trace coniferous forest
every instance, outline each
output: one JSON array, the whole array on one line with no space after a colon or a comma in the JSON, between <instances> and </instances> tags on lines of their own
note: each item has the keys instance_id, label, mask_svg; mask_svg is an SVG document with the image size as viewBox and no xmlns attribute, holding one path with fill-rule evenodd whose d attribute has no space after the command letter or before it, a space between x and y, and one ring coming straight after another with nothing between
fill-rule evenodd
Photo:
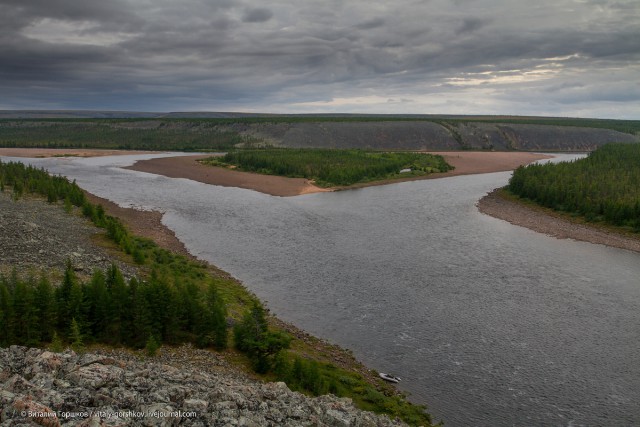
<instances>
[{"instance_id":1,"label":"coniferous forest","mask_svg":"<svg viewBox=\"0 0 640 427\"><path fill-rule=\"evenodd\" d=\"M594 151L586 158L570 162L539 164L534 164L519 168L514 172L507 189L517 196L531 200L543 206L557 210L581 215L588 221L595 221L630 228L640 233L640 144L608 144Z\"/></svg>"},{"instance_id":2,"label":"coniferous forest","mask_svg":"<svg viewBox=\"0 0 640 427\"><path fill-rule=\"evenodd\" d=\"M236 145L252 143L253 139L232 131L218 129L215 122L200 120L184 121L134 120L81 120L62 119L58 120L0 120L0 147L43 148L123 149L130 150L212 151L230 149Z\"/></svg>"},{"instance_id":3,"label":"coniferous forest","mask_svg":"<svg viewBox=\"0 0 640 427\"><path fill-rule=\"evenodd\" d=\"M202 347L226 348L227 342L227 330L225 306L212 283L204 291L194 283L178 283L153 275L148 280L140 281L133 277L127 282L114 264L106 271L95 270L89 281L80 281L76 275L72 265L68 264L61 282L54 285L45 275L23 279L15 275L0 278L0 345L4 347L13 344L35 346L53 342L55 337L77 349L94 342L143 348L150 340L167 343L193 342Z\"/></svg>"},{"instance_id":4,"label":"coniferous forest","mask_svg":"<svg viewBox=\"0 0 640 427\"><path fill-rule=\"evenodd\" d=\"M397 152L378 152L358 150L323 149L260 149L228 152L225 156L206 159L202 163L221 166L232 165L241 170L273 175L314 179L319 186L338 186L404 176L414 176L447 171L453 169L441 156L421 153ZM400 174L401 169L411 169L408 173Z\"/></svg>"}]
</instances>

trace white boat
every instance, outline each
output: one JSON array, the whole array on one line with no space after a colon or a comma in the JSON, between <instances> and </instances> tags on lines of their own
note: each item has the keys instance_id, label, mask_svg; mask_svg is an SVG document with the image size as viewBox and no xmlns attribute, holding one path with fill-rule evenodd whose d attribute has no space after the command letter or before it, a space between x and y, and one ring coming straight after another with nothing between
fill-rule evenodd
<instances>
[{"instance_id":1,"label":"white boat","mask_svg":"<svg viewBox=\"0 0 640 427\"><path fill-rule=\"evenodd\" d=\"M399 383L401 380L401 378L389 374L383 373L379 373L380 378L381 378L386 381L393 383Z\"/></svg>"}]
</instances>

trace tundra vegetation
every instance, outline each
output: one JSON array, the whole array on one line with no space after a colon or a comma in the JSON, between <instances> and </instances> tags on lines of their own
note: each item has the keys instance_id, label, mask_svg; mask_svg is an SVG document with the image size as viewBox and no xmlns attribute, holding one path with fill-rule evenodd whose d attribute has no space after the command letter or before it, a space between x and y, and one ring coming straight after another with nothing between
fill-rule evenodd
<instances>
[{"instance_id":1,"label":"tundra vegetation","mask_svg":"<svg viewBox=\"0 0 640 427\"><path fill-rule=\"evenodd\" d=\"M582 217L588 222L600 222L640 232L640 144L608 144L590 153L588 157L571 162L536 164L520 167L515 171L507 187L509 192L522 198L531 200L543 206Z\"/></svg>"},{"instance_id":2,"label":"tundra vegetation","mask_svg":"<svg viewBox=\"0 0 640 427\"><path fill-rule=\"evenodd\" d=\"M420 176L432 173L443 172L453 169L441 156L421 153L399 152L378 152L358 150L318 149L259 149L255 150L232 151L221 157L213 157L202 160L202 163L217 166L231 166L240 170L280 176L306 178L314 181L317 185L325 187L344 186L365 182L411 176ZM411 172L399 173L402 169L407 169Z\"/></svg>"},{"instance_id":3,"label":"tundra vegetation","mask_svg":"<svg viewBox=\"0 0 640 427\"><path fill-rule=\"evenodd\" d=\"M546 125L608 129L635 135L640 134L640 120L619 120L537 117L491 116L362 115L340 115L332 116L310 115L263 115L248 117L204 118L154 117L150 118L67 118L45 119L0 119L0 147L39 148L63 148L198 151L202 152L227 150L240 147L264 146L267 142L242 130L254 125L263 125L285 126L298 123L320 123L341 122L345 123L396 122L432 122L446 127L457 140L462 137L455 132L458 125L474 123Z\"/></svg>"},{"instance_id":4,"label":"tundra vegetation","mask_svg":"<svg viewBox=\"0 0 640 427\"><path fill-rule=\"evenodd\" d=\"M235 360L233 348L239 350L240 363L246 363L265 378L284 381L293 389L315 396L329 392L352 399L360 408L399 417L412 425L431 425L431 419L424 406L411 404L405 398L386 386L369 382L360 374L337 366L314 354L312 347L291 337L270 324L267 313L258 300L235 281L215 276L207 265L161 248L152 241L132 235L118 219L106 214L102 206L90 203L83 192L76 184L62 177L49 175L45 170L17 163L0 161L0 185L3 191L11 191L14 200L29 194L43 195L50 203L58 203L71 214L81 214L106 231L106 236L138 265L141 277L126 280L115 264L105 271L95 270L90 278L80 279L69 261L59 281L50 280L57 273L44 271L38 275L14 271L8 275L0 275L0 346L14 345L45 346L57 351L67 346L83 352L95 343L143 349L150 356L154 355L160 346L190 342L199 347L225 351ZM228 324L235 324L233 335L228 332Z\"/></svg>"},{"instance_id":5,"label":"tundra vegetation","mask_svg":"<svg viewBox=\"0 0 640 427\"><path fill-rule=\"evenodd\" d=\"M83 120L57 119L53 120L0 120L0 147L39 148L74 148L97 149L153 150L186 151L216 151L230 149L239 144L251 145L253 138L232 131L219 129L215 123L202 121L172 123L171 121L111 120Z\"/></svg>"}]
</instances>

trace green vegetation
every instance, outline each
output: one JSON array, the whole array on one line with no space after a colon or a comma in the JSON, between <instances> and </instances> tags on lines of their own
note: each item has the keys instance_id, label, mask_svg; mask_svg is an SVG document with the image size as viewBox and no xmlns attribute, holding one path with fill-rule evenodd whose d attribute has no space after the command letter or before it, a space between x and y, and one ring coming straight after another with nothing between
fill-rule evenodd
<instances>
[{"instance_id":1,"label":"green vegetation","mask_svg":"<svg viewBox=\"0 0 640 427\"><path fill-rule=\"evenodd\" d=\"M482 123L505 124L520 124L543 125L557 126L580 127L615 130L624 133L628 133L634 135L640 134L640 120L624 120L602 119L574 118L550 117L520 117L498 118L493 118L489 117L471 118L457 118L447 119L446 121L454 123L477 122Z\"/></svg>"},{"instance_id":2,"label":"green vegetation","mask_svg":"<svg viewBox=\"0 0 640 427\"><path fill-rule=\"evenodd\" d=\"M609 129L636 135L640 134L640 120L580 119L576 118L536 117L398 115L337 115L333 116L315 115L263 115L261 116L225 118L186 118L80 119L0 119L0 147L45 148L121 149L140 150L200 151L205 152L227 150L240 147L249 147L263 145L264 141L241 133L248 126L258 124L269 124L319 122L413 122L417 121L437 123L447 128L464 149L470 148L462 143L462 136L456 131L456 124L463 123L523 124L583 127Z\"/></svg>"},{"instance_id":3,"label":"green vegetation","mask_svg":"<svg viewBox=\"0 0 640 427\"><path fill-rule=\"evenodd\" d=\"M140 348L145 347L149 353L155 352L160 341L171 344L186 342L198 342L198 334L226 333L226 320L223 316L223 325L208 325L205 320L211 311L222 310L224 306L211 307L196 286L180 283L175 277L171 282L154 275L144 282L133 278L126 282L115 264L105 272L96 270L89 281L80 281L69 262L61 282L54 287L44 274L38 282L31 277L22 280L15 273L10 277L0 277L0 345L5 347L13 344L35 346L50 342L58 348L62 339L78 352L84 350L87 344L102 343Z\"/></svg>"},{"instance_id":4,"label":"green vegetation","mask_svg":"<svg viewBox=\"0 0 640 427\"><path fill-rule=\"evenodd\" d=\"M274 359L280 354L281 350L288 348L292 339L287 335L282 333L269 330L264 308L259 303L254 303L250 311L246 313L242 321L234 327L234 334L236 347L240 350L248 354L252 360L254 370L259 373L266 373L270 371L273 365Z\"/></svg>"},{"instance_id":5,"label":"green vegetation","mask_svg":"<svg viewBox=\"0 0 640 427\"><path fill-rule=\"evenodd\" d=\"M390 388L377 387L369 383L360 375L334 365L313 360L313 348L297 342L298 350L285 350L293 341L285 334L269 326L266 311L256 299L234 281L213 276L205 265L160 248L152 241L132 235L117 218L106 215L102 206L91 204L77 185L62 177L50 176L46 171L18 163L0 161L0 183L4 192L9 186L15 199L29 193L41 194L51 203L63 202L64 210L81 213L106 231L106 235L137 263L144 274L144 280L133 277L127 281L115 264L105 271L96 270L90 278L81 281L69 262L58 284L52 284L45 272L37 279L32 276L21 278L15 269L9 277L0 275L0 347L15 344L31 346L46 345L56 352L68 345L80 352L95 342L144 349L148 356L156 354L160 345L191 342L200 347L228 348L227 320L230 316L236 323L233 336L236 347L244 353L255 370L266 374L265 378L287 381L291 388L313 395L329 392L352 399L360 408L399 417L413 425L431 425L430 417L423 406L413 405Z\"/></svg>"},{"instance_id":6,"label":"green vegetation","mask_svg":"<svg viewBox=\"0 0 640 427\"><path fill-rule=\"evenodd\" d=\"M0 147L43 148L80 148L103 149L152 150L190 151L217 151L232 148L238 144L250 144L253 140L236 132L218 129L215 123L200 121L181 122L177 127L170 121L96 120L80 120L61 119L57 120L0 120Z\"/></svg>"},{"instance_id":7,"label":"green vegetation","mask_svg":"<svg viewBox=\"0 0 640 427\"><path fill-rule=\"evenodd\" d=\"M532 200L541 205L560 211L573 213L583 216L588 221L602 222L616 226L622 226L640 233L640 144L608 144L591 153L587 158L575 161L555 164L532 165L518 168L514 173L507 188L510 192L520 197Z\"/></svg>"},{"instance_id":8,"label":"green vegetation","mask_svg":"<svg viewBox=\"0 0 640 427\"><path fill-rule=\"evenodd\" d=\"M240 170L291 177L300 177L315 180L319 186L343 186L364 182L410 176L416 176L439 172L444 172L452 169L441 156L404 152L376 152L356 150L304 149L263 149L231 152L222 157L213 157L203 160L205 164L225 166L234 165ZM411 172L400 174L401 169L411 169Z\"/></svg>"},{"instance_id":9,"label":"green vegetation","mask_svg":"<svg viewBox=\"0 0 640 427\"><path fill-rule=\"evenodd\" d=\"M411 425L431 425L431 418L425 414L426 406L409 404L403 397L396 395L391 390L380 390L365 381L360 375L340 369L329 363L325 363L291 354L287 358L280 354L274 361L273 369L277 380L284 381L293 390L315 395L330 393L340 397L345 396L351 398L359 408L375 412L383 412L393 417L398 417Z\"/></svg>"}]
</instances>

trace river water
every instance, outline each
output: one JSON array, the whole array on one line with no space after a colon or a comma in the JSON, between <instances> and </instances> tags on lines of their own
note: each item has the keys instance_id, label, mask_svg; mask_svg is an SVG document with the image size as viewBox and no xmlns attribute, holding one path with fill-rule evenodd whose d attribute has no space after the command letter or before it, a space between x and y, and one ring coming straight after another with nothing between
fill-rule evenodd
<instances>
[{"instance_id":1,"label":"river water","mask_svg":"<svg viewBox=\"0 0 640 427\"><path fill-rule=\"evenodd\" d=\"M558 240L478 213L475 202L490 190L506 184L511 173L498 173L411 182L332 193L320 193L288 198L274 197L247 190L212 186L190 181L119 169L151 155L81 159L37 159L30 162L73 179L90 192L122 205L165 211L164 221L196 256L206 259L243 281L276 315L314 334L353 350L355 355L369 366L404 378L401 388L411 393L413 401L429 404L429 411L448 426L519 426L640 425L640 254L571 240Z\"/></svg>"}]
</instances>

